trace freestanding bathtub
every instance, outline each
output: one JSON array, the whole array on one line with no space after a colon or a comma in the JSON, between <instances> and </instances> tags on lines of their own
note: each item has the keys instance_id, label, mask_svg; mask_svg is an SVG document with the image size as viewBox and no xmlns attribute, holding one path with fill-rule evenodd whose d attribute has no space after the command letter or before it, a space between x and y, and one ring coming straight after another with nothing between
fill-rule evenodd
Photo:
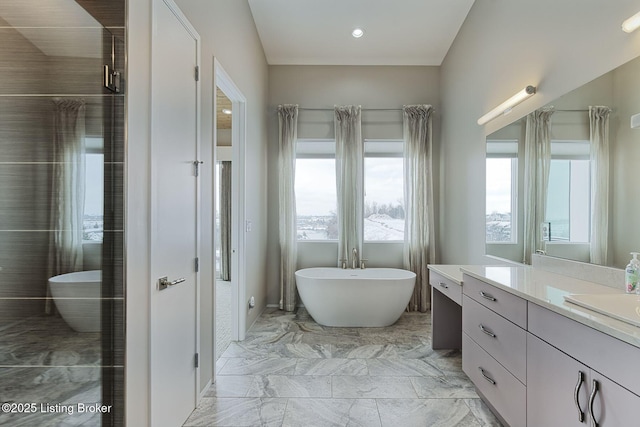
<instances>
[{"instance_id":1,"label":"freestanding bathtub","mask_svg":"<svg viewBox=\"0 0 640 427\"><path fill-rule=\"evenodd\" d=\"M411 271L389 268L345 269L324 267L300 269L295 273L298 292L307 310L317 323L327 326L346 327L384 327L395 323L404 311L413 293L416 275Z\"/></svg>"},{"instance_id":2,"label":"freestanding bathtub","mask_svg":"<svg viewBox=\"0 0 640 427\"><path fill-rule=\"evenodd\" d=\"M52 297L59 312L62 317L71 328L78 332L99 332L101 329L100 324L101 270L92 270L90 271L74 272L51 277L48 282Z\"/></svg>"}]
</instances>

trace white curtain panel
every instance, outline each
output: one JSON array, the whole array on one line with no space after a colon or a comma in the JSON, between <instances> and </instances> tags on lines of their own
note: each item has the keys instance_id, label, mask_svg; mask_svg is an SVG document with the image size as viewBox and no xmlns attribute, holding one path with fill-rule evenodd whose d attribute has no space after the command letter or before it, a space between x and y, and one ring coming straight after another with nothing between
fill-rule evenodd
<instances>
[{"instance_id":1,"label":"white curtain panel","mask_svg":"<svg viewBox=\"0 0 640 427\"><path fill-rule=\"evenodd\" d=\"M334 123L336 146L336 173L338 224L338 268L345 262L351 267L353 260L353 249L357 250L362 259L363 197L363 176L364 146L361 133L361 106L335 106L334 111Z\"/></svg>"},{"instance_id":2,"label":"white curtain panel","mask_svg":"<svg viewBox=\"0 0 640 427\"><path fill-rule=\"evenodd\" d=\"M589 106L590 132L590 155L591 177L591 222L590 245L590 262L595 264L606 265L608 260L609 208L609 120L611 109L605 106Z\"/></svg>"},{"instance_id":3,"label":"white curtain panel","mask_svg":"<svg viewBox=\"0 0 640 427\"><path fill-rule=\"evenodd\" d=\"M50 227L52 234L50 243L49 266L51 276L76 271L81 271L83 267L83 226L85 191L85 101L81 99L54 99L54 110L53 159L51 186L51 204Z\"/></svg>"},{"instance_id":4,"label":"white curtain panel","mask_svg":"<svg viewBox=\"0 0 640 427\"><path fill-rule=\"evenodd\" d=\"M297 268L297 236L295 190L295 170L297 131L298 105L280 105L278 109L279 127L279 230L280 255L280 272L281 290L280 309L287 311L295 311L297 296L295 280L295 272Z\"/></svg>"},{"instance_id":5,"label":"white curtain panel","mask_svg":"<svg viewBox=\"0 0 640 427\"><path fill-rule=\"evenodd\" d=\"M545 221L546 213L546 203L551 157L550 130L551 123L550 118L554 111L553 108L543 108L530 113L526 118L525 142L524 189L524 245L523 262L531 265L531 256L539 249L543 250L541 225Z\"/></svg>"},{"instance_id":6,"label":"white curtain panel","mask_svg":"<svg viewBox=\"0 0 640 427\"><path fill-rule=\"evenodd\" d=\"M404 264L405 268L416 273L416 283L413 295L409 303L408 310L426 312L431 305L429 281L427 265L435 262L435 238L432 163L432 122L433 108L429 105L413 105L403 107L404 163L404 177L405 227Z\"/></svg>"}]
</instances>

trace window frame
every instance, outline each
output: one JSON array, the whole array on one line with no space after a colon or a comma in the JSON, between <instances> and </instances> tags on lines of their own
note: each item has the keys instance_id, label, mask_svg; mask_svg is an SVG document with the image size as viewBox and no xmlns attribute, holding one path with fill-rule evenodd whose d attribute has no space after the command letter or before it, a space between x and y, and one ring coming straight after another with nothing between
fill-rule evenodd
<instances>
[{"instance_id":1,"label":"window frame","mask_svg":"<svg viewBox=\"0 0 640 427\"><path fill-rule=\"evenodd\" d=\"M85 155L102 155L102 163L104 169L104 149L103 147L104 141L103 137L90 136L85 136ZM83 236L82 245L93 244L98 244L102 245L104 240L104 211L103 214L102 220L103 228L103 237L101 241L95 240L86 240ZM86 198L87 187L88 189L87 180L87 176L85 171L85 196ZM83 205L83 225L84 223L84 218L86 214L84 211L85 207ZM103 187L104 185L104 170L103 168ZM83 227L83 235L84 233L84 225ZM101 193L104 194L104 191ZM86 162L85 167L86 169Z\"/></svg>"}]
</instances>

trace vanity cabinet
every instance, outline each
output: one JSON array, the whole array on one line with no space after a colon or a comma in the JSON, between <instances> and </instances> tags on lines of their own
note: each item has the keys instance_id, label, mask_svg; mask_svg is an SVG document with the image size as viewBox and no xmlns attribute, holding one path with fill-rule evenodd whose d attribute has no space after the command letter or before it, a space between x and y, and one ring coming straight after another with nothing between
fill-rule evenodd
<instances>
[{"instance_id":1,"label":"vanity cabinet","mask_svg":"<svg viewBox=\"0 0 640 427\"><path fill-rule=\"evenodd\" d=\"M461 284L454 281L430 269L429 280L431 287L432 307L431 311L432 321L432 349L461 349L462 345L461 307L462 303L462 288Z\"/></svg>"},{"instance_id":2,"label":"vanity cabinet","mask_svg":"<svg viewBox=\"0 0 640 427\"><path fill-rule=\"evenodd\" d=\"M526 341L527 301L522 299L465 274L463 281L462 323L463 335L463 370L475 384L477 390L507 424L513 427L526 425Z\"/></svg>"},{"instance_id":3,"label":"vanity cabinet","mask_svg":"<svg viewBox=\"0 0 640 427\"><path fill-rule=\"evenodd\" d=\"M640 350L603 333L535 305L530 306L530 332L527 337L527 421L529 426L593 426L608 427L640 425L639 415L640 397L620 384L636 392L640 387L632 378L636 375L636 362L640 356ZM616 378L616 382L599 372L604 372ZM621 356L630 358L621 366ZM580 413L584 414L580 422Z\"/></svg>"}]
</instances>

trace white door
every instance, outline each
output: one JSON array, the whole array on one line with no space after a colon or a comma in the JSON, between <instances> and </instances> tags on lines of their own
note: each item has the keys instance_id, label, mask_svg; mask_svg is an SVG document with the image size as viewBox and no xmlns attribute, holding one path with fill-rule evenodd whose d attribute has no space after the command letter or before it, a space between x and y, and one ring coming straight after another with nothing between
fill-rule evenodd
<instances>
[{"instance_id":1,"label":"white door","mask_svg":"<svg viewBox=\"0 0 640 427\"><path fill-rule=\"evenodd\" d=\"M197 363L198 341L198 275L196 269L198 246L198 180L197 176L198 134L198 85L195 74L198 63L198 35L171 0L154 0L152 91L151 206L151 276L154 280L151 296L151 425L156 426L181 426L196 405L198 373Z\"/></svg>"}]
</instances>

